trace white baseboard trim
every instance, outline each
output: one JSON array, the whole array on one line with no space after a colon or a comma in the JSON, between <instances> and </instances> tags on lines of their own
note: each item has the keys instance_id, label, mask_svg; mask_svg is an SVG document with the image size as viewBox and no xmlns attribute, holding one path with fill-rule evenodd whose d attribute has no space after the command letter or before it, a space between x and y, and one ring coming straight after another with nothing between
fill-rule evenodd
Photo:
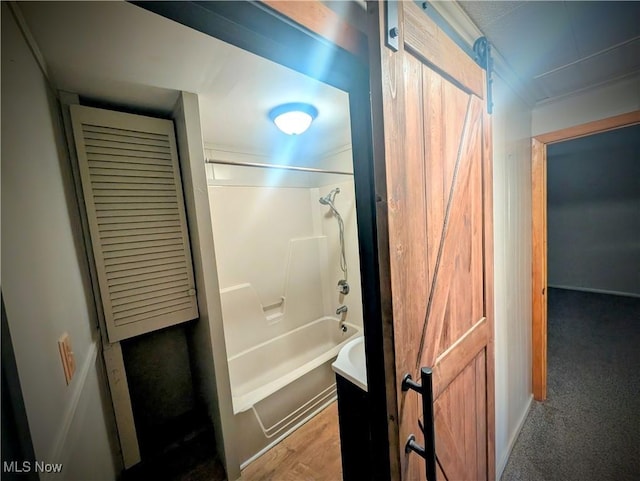
<instances>
[{"instance_id":1,"label":"white baseboard trim","mask_svg":"<svg viewBox=\"0 0 640 481\"><path fill-rule=\"evenodd\" d=\"M62 462L68 435L76 414L86 383L89 373L95 365L98 352L98 341L95 341L89 345L88 351L84 361L81 367L77 372L71 384L73 391L71 395L71 399L66 408L57 434L48 458L47 462Z\"/></svg>"},{"instance_id":2,"label":"white baseboard trim","mask_svg":"<svg viewBox=\"0 0 640 481\"><path fill-rule=\"evenodd\" d=\"M506 450L502 456L496 468L496 480L500 480L518 436L519 435L527 416L531 408L533 400L533 395L531 394L528 400L515 429L513 431L509 439L508 445Z\"/></svg>"},{"instance_id":3,"label":"white baseboard trim","mask_svg":"<svg viewBox=\"0 0 640 481\"><path fill-rule=\"evenodd\" d=\"M623 292L601 289L597 289L581 287L570 286L558 285L548 285L549 288L555 288L569 290L585 292L613 295L627 297L640 298L640 294L636 293Z\"/></svg>"}]
</instances>

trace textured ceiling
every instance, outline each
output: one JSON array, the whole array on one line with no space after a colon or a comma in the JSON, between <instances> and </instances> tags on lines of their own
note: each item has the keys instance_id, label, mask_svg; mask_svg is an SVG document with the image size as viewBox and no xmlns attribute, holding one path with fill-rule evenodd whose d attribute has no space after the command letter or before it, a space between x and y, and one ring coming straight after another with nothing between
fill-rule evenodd
<instances>
[{"instance_id":1,"label":"textured ceiling","mask_svg":"<svg viewBox=\"0 0 640 481\"><path fill-rule=\"evenodd\" d=\"M56 87L117 104L162 111L170 111L180 90L199 94L205 142L231 150L272 155L279 152L304 164L305 158L340 148L350 143L350 132L347 94L266 60L125 2L19 2L26 22L42 52ZM537 101L541 102L632 74L640 75L640 2L562 2L471 1L460 4L491 41ZM267 112L279 103L302 101L314 103L320 113L311 130L296 139L284 136L268 121ZM292 159L279 156L274 161L285 163Z\"/></svg>"},{"instance_id":2,"label":"textured ceiling","mask_svg":"<svg viewBox=\"0 0 640 481\"><path fill-rule=\"evenodd\" d=\"M311 158L342 148L351 143L348 95L342 91L241 49L125 2L20 2L19 6L43 56L56 87L85 97L128 107L165 113L171 111L180 90L198 94L204 141L221 150L266 156L275 163L307 164ZM268 117L268 112L277 105L291 102L309 102L318 108L318 116L310 129L302 135L293 137L280 133Z\"/></svg>"},{"instance_id":3,"label":"textured ceiling","mask_svg":"<svg viewBox=\"0 0 640 481\"><path fill-rule=\"evenodd\" d=\"M529 89L538 103L628 76L640 74L640 1L552 1L548 2L474 1L461 1L461 6Z\"/></svg>"}]
</instances>

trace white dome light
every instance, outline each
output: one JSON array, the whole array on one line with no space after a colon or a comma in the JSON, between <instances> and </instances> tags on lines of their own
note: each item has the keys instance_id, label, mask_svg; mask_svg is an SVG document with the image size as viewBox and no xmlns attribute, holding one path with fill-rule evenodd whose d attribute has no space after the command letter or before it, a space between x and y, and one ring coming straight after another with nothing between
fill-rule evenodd
<instances>
[{"instance_id":1,"label":"white dome light","mask_svg":"<svg viewBox=\"0 0 640 481\"><path fill-rule=\"evenodd\" d=\"M301 134L307 130L317 115L317 109L310 104L298 103L291 103L278 106L271 110L269 116L278 128L280 130L286 134L291 135L297 135Z\"/></svg>"}]
</instances>

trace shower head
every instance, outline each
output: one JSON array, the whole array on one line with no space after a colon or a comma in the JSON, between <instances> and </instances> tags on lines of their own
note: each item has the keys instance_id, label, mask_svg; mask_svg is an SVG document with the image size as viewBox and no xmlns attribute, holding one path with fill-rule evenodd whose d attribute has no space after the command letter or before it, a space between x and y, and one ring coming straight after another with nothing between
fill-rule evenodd
<instances>
[{"instance_id":1,"label":"shower head","mask_svg":"<svg viewBox=\"0 0 640 481\"><path fill-rule=\"evenodd\" d=\"M340 192L340 188L336 188L332 190L327 194L319 199L320 204L332 206L336 195Z\"/></svg>"},{"instance_id":2,"label":"shower head","mask_svg":"<svg viewBox=\"0 0 640 481\"><path fill-rule=\"evenodd\" d=\"M320 204L329 206L333 216L336 218L339 228L340 250L340 267L343 272L345 284L347 279L347 264L345 252L344 231L344 222L340 214L334 204L335 196L340 192L340 188L336 187L330 191L327 195L319 198Z\"/></svg>"}]
</instances>

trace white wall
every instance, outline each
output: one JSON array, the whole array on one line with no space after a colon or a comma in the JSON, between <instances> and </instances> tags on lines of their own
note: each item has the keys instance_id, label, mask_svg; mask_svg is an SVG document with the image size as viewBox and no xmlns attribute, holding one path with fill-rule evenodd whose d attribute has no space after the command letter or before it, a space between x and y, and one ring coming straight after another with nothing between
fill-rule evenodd
<instances>
[{"instance_id":1,"label":"white wall","mask_svg":"<svg viewBox=\"0 0 640 481\"><path fill-rule=\"evenodd\" d=\"M212 222L227 350L229 357L326 315L322 295L322 272L326 255L326 238L314 234L311 213L311 191L306 188L297 188L230 186L210 186L209 191Z\"/></svg>"},{"instance_id":2,"label":"white wall","mask_svg":"<svg viewBox=\"0 0 640 481\"><path fill-rule=\"evenodd\" d=\"M248 282L254 286L263 304L270 304L277 301L284 294L285 274L290 239L314 236L313 224L311 216L311 201L309 189L302 188L254 187L228 186L209 186L209 191L219 280L221 289Z\"/></svg>"},{"instance_id":3,"label":"white wall","mask_svg":"<svg viewBox=\"0 0 640 481\"><path fill-rule=\"evenodd\" d=\"M2 273L2 288L31 435L37 461L65 463L59 478L67 480L113 480L121 467L114 448L113 418L105 394L105 382L101 377L101 366L94 308L69 162L66 153L58 106L7 4L2 6ZM76 375L68 387L65 382L57 342L64 331L69 333L77 365Z\"/></svg>"},{"instance_id":4,"label":"white wall","mask_svg":"<svg viewBox=\"0 0 640 481\"><path fill-rule=\"evenodd\" d=\"M496 76L494 82L493 146L494 158L494 243L495 321L495 338L496 472L499 479L529 408L532 398L531 361L531 158L530 148L531 110L500 77Z\"/></svg>"},{"instance_id":5,"label":"white wall","mask_svg":"<svg viewBox=\"0 0 640 481\"><path fill-rule=\"evenodd\" d=\"M532 118L532 135L534 136L622 114L640 109L640 73L635 76L610 84L589 90L537 106L533 111Z\"/></svg>"}]
</instances>

